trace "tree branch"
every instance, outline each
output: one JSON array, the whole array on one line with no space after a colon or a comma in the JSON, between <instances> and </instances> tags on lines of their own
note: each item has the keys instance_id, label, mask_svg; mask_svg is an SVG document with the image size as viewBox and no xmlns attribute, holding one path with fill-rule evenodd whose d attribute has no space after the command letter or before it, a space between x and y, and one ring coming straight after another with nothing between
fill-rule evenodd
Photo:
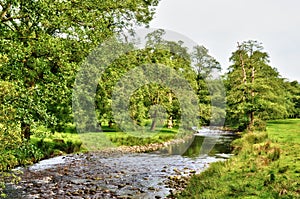
<instances>
[{"instance_id":1,"label":"tree branch","mask_svg":"<svg viewBox=\"0 0 300 199\"><path fill-rule=\"evenodd\" d=\"M12 20L10 21L11 23L18 32L19 32L19 29L18 24L14 21Z\"/></svg>"},{"instance_id":2,"label":"tree branch","mask_svg":"<svg viewBox=\"0 0 300 199\"><path fill-rule=\"evenodd\" d=\"M2 18L2 22L10 21L15 19L19 19L27 17L27 15L23 15L25 16L17 16L11 17L5 18L7 17L3 18L5 17Z\"/></svg>"},{"instance_id":3,"label":"tree branch","mask_svg":"<svg viewBox=\"0 0 300 199\"><path fill-rule=\"evenodd\" d=\"M238 42L239 53L239 57L241 62L243 73L243 79L242 81L245 85L247 82L247 78L246 73L244 60L242 56L241 50L241 46Z\"/></svg>"},{"instance_id":4,"label":"tree branch","mask_svg":"<svg viewBox=\"0 0 300 199\"><path fill-rule=\"evenodd\" d=\"M12 27L8 24L4 22L3 24L4 24L10 29L13 31L14 31L16 30L12 28L14 27Z\"/></svg>"},{"instance_id":5,"label":"tree branch","mask_svg":"<svg viewBox=\"0 0 300 199\"><path fill-rule=\"evenodd\" d=\"M1 14L1 21L3 19L11 7L11 5L9 2L6 8L5 8ZM2 7L4 6L2 5L1 5Z\"/></svg>"}]
</instances>

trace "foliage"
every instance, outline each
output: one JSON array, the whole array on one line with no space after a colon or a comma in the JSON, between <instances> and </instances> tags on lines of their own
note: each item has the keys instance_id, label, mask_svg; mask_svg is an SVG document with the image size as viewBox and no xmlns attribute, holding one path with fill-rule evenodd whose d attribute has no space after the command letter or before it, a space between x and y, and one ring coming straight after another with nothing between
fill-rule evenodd
<instances>
[{"instance_id":1,"label":"foliage","mask_svg":"<svg viewBox=\"0 0 300 199\"><path fill-rule=\"evenodd\" d=\"M24 147L28 147L27 143L23 143L21 133L20 127L14 121L16 117L16 111L12 105L12 102L16 95L15 85L9 82L5 81L0 81L0 102L1 106L0 113L0 165L0 171L5 171L19 164L22 164L23 158L20 158L19 155L26 155L23 151L19 151Z\"/></svg>"},{"instance_id":2,"label":"foliage","mask_svg":"<svg viewBox=\"0 0 300 199\"><path fill-rule=\"evenodd\" d=\"M292 103L286 99L289 93L285 91L283 78L281 79L276 69L268 65L269 57L267 53L263 51L261 44L255 41L247 41L238 46L238 50L235 51L230 59L234 63L229 67L229 71L226 76L227 98L227 103L228 107L227 111L228 115L228 124L233 125L238 125L239 130L244 130L246 129L252 131L258 126L261 130L264 126L263 122L268 119L282 118L288 116L288 109L292 108Z\"/></svg>"},{"instance_id":3,"label":"foliage","mask_svg":"<svg viewBox=\"0 0 300 199\"><path fill-rule=\"evenodd\" d=\"M173 70L186 79L193 89L196 85L195 74L190 65L190 56L187 52L187 49L183 47L183 43L181 41L175 42L167 41L162 38L165 33L163 30L157 30L147 35L146 49L140 50L132 50L124 55L122 55L106 68L98 85L96 99L97 108L100 123L107 121L113 123L116 118L113 117L111 107L113 99L112 98L113 93L117 93L122 96L120 101L114 102L121 106L126 98L124 91L117 89L123 89L123 87L120 88L116 87L120 84L126 86L126 90L134 89L134 93L130 96L130 111L131 117L137 125L143 124L145 120L152 119L151 129L155 131L155 125L156 117L151 117L157 114L149 114L151 107L159 105L164 108L167 114L166 118L169 128L176 126L181 114L179 110L179 103L177 97L174 92L169 88L156 82L147 82L135 90L135 86L145 80L146 76L157 77L157 81L159 80L163 81L163 77L167 78L171 76L169 72ZM156 71L151 71L151 66L165 67L171 69L166 71L158 77L157 76ZM124 74L129 77L128 73L132 74L129 80L124 79ZM137 70L136 68L141 68L141 70Z\"/></svg>"},{"instance_id":4,"label":"foliage","mask_svg":"<svg viewBox=\"0 0 300 199\"><path fill-rule=\"evenodd\" d=\"M208 125L210 121L214 125L221 125L224 123L223 119L225 115L224 109L225 105L224 99L225 92L221 82L215 79L216 73L220 72L220 65L212 56L208 55L208 50L202 46L194 46L194 52L188 52L182 41L168 41L163 38L165 33L163 30L157 30L146 35L146 48L141 50L132 50L136 43L129 44L129 51L117 58L109 65L105 69L98 84L96 99L98 118L100 124L108 120L111 126L116 119L113 115L111 106L113 102L120 107L126 104L126 91L130 90L134 90L130 98L130 105L128 108L130 111L130 116L134 123L141 126L151 119L152 123L149 128L155 131L157 110L154 115L149 112L153 106L160 106L167 115L164 124L170 128L179 124L181 118L183 113L181 108L180 97L187 101L189 96L179 96L172 88L159 84L160 80L164 81L172 75L168 73L173 70L185 79L191 88L198 96L198 101L200 112L198 114L199 119L194 125L203 124ZM153 64L162 67L166 67L165 71L158 77L156 82L145 83L139 88L134 87L139 84L149 76L157 77L157 71L153 71L153 74L149 73ZM118 93L121 97L119 102L112 98L113 93ZM100 56L94 56L103 52L95 52L93 57L93 62L97 63L104 60L94 61ZM196 111L190 107L189 116ZM117 55L122 45L113 52ZM216 115L212 115L212 108ZM126 116L120 116L120 118L126 118ZM140 67L142 70L135 70ZM121 89L117 85L122 85ZM129 80L125 81L127 76Z\"/></svg>"},{"instance_id":5,"label":"foliage","mask_svg":"<svg viewBox=\"0 0 300 199\"><path fill-rule=\"evenodd\" d=\"M78 141L73 141L67 140L69 141L64 141L64 139L57 139L47 140L41 139L36 142L36 146L41 150L43 151L43 158L48 158L52 157L56 155L61 155L65 153L69 153L68 154L80 151L82 142Z\"/></svg>"},{"instance_id":6,"label":"foliage","mask_svg":"<svg viewBox=\"0 0 300 199\"><path fill-rule=\"evenodd\" d=\"M140 25L147 24L152 19L158 0L142 1L144 0L112 1L104 1L92 0L74 1L42 0L38 1L8 0L0 0L0 10L1 14L0 23L0 38L1 56L6 58L7 62L0 69L0 79L15 83L18 95L13 104L17 113L15 122L21 125L23 136L28 139L30 137L31 127L34 123L39 122L52 128L59 127L71 119L71 97L72 87L78 66L91 50L114 33L118 32L125 29L129 29L136 24Z\"/></svg>"},{"instance_id":7,"label":"foliage","mask_svg":"<svg viewBox=\"0 0 300 199\"><path fill-rule=\"evenodd\" d=\"M289 117L294 118L299 118L300 116L300 83L296 81L292 81L292 82L285 81L284 84L284 85L286 89L289 93L288 97L287 95L288 100L292 102L293 106L289 111Z\"/></svg>"},{"instance_id":8,"label":"foliage","mask_svg":"<svg viewBox=\"0 0 300 199\"><path fill-rule=\"evenodd\" d=\"M213 87L214 83L211 79L221 71L221 66L219 62L215 58L210 55L208 50L203 46L195 46L192 53L191 52L191 57L193 65L192 65L196 75L197 91L197 95L199 99L200 112L199 114L200 120L200 124L205 125L209 125L211 118L211 113L212 105L216 105L211 103L212 101L219 97L219 95L222 95L219 88ZM225 113L219 113L221 118L225 116ZM213 107L218 109L218 106ZM218 123L217 121L212 123ZM217 85L219 84L214 84Z\"/></svg>"}]
</instances>

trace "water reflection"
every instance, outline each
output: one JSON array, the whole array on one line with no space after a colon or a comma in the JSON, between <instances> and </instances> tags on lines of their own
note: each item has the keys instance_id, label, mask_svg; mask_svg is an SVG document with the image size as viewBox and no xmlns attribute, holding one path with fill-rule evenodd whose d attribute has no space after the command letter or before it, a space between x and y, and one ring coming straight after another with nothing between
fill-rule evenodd
<instances>
[{"instance_id":1,"label":"water reflection","mask_svg":"<svg viewBox=\"0 0 300 199\"><path fill-rule=\"evenodd\" d=\"M231 153L231 143L235 138L236 140L237 136L231 135L222 135L217 138L213 137L206 138L207 139L212 142L215 142L216 140L216 143L210 151L207 151L208 155L211 156L215 156L215 154L222 153L227 154ZM193 142L191 144L187 150L182 154L183 156L192 157L197 157L201 155L203 155L203 151L201 154L201 148L203 148L202 144L205 137L206 136L194 136Z\"/></svg>"},{"instance_id":2,"label":"water reflection","mask_svg":"<svg viewBox=\"0 0 300 199\"><path fill-rule=\"evenodd\" d=\"M217 154L229 154L231 151L231 147L230 145L233 140L237 138L237 135L231 134L227 134L229 135L217 135L213 136L195 135L191 138L182 143L172 145L162 149L156 153L175 155L181 155L185 157L195 158L198 157L205 155L214 156ZM205 139L205 144L204 142Z\"/></svg>"}]
</instances>

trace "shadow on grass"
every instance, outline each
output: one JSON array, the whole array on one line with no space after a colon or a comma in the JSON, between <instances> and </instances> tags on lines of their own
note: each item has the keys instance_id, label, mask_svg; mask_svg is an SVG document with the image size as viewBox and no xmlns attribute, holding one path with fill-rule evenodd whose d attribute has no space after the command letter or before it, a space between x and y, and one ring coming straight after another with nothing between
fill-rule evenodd
<instances>
[{"instance_id":1,"label":"shadow on grass","mask_svg":"<svg viewBox=\"0 0 300 199\"><path fill-rule=\"evenodd\" d=\"M295 124L300 121L300 119L291 119L287 120L279 120L273 121L275 120L268 121L269 126L270 125L274 125L273 124L275 125L280 124L291 124L291 125Z\"/></svg>"}]
</instances>

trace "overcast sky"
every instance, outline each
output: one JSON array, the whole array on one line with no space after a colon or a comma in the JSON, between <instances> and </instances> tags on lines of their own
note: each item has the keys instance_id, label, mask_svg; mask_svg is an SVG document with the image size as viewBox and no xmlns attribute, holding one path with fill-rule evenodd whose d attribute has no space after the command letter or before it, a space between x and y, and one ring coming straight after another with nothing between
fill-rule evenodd
<instances>
[{"instance_id":1,"label":"overcast sky","mask_svg":"<svg viewBox=\"0 0 300 199\"><path fill-rule=\"evenodd\" d=\"M156 13L155 18L150 24L150 28L160 28L172 30L182 34L190 38L200 45L203 45L209 49L210 54L216 58L221 64L225 73L229 64L228 60L232 52L236 50L237 42L246 41L250 39L262 42L266 52L269 53L272 66L277 68L281 76L291 80L300 80L300 0L202 0L161 0Z\"/></svg>"}]
</instances>

